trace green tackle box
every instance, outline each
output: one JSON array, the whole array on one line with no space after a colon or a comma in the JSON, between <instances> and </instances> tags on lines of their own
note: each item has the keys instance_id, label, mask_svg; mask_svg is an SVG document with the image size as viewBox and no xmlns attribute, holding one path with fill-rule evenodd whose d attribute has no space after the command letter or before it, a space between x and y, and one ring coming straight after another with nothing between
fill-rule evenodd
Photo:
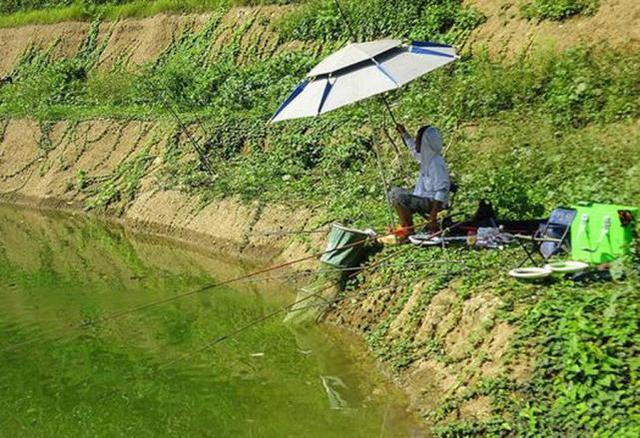
<instances>
[{"instance_id":1,"label":"green tackle box","mask_svg":"<svg viewBox=\"0 0 640 438\"><path fill-rule=\"evenodd\" d=\"M573 207L578 212L571 226L571 251L573 259L594 264L606 263L629 253L633 241L635 230L635 224L638 217L638 208L627 206L607 204L587 203L583 202Z\"/></svg>"}]
</instances>

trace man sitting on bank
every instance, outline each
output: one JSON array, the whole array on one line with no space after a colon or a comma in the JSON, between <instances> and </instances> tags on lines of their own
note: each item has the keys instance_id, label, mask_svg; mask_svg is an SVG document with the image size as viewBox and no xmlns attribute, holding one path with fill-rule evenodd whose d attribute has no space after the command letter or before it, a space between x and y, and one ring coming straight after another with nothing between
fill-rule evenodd
<instances>
[{"instance_id":1,"label":"man sitting on bank","mask_svg":"<svg viewBox=\"0 0 640 438\"><path fill-rule=\"evenodd\" d=\"M406 237L414 232L413 215L417 213L428 217L427 230L433 232L438 231L437 217L438 213L447 206L449 200L450 182L448 167L442 155L443 141L438 129L428 125L421 127L418 131L415 139L411 137L404 126L400 124L396 127L404 142L420 165L420 172L413 192L405 188L394 187L388 192L389 200L399 215L401 228L396 234L400 237Z\"/></svg>"}]
</instances>

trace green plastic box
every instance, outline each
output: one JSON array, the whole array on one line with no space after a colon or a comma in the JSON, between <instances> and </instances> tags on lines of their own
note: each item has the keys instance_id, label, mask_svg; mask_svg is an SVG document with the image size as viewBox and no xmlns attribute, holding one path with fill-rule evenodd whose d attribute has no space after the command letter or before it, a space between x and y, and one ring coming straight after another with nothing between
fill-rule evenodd
<instances>
[{"instance_id":1,"label":"green plastic box","mask_svg":"<svg viewBox=\"0 0 640 438\"><path fill-rule=\"evenodd\" d=\"M629 253L634 237L635 223L638 216L638 208L627 206L607 204L587 203L582 202L573 207L577 212L576 216L571 226L571 251L573 259L594 264L606 263Z\"/></svg>"}]
</instances>

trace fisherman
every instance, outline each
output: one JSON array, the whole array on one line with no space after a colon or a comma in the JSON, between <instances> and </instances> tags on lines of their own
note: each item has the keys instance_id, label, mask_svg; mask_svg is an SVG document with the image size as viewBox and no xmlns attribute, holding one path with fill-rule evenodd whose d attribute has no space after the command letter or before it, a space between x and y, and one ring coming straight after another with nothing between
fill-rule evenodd
<instances>
[{"instance_id":1,"label":"fisherman","mask_svg":"<svg viewBox=\"0 0 640 438\"><path fill-rule=\"evenodd\" d=\"M437 216L440 211L447 207L449 201L450 181L448 167L442 155L443 141L439 131L436 127L428 125L421 127L418 131L415 139L411 137L404 125L398 124L396 128L402 139L420 165L420 172L413 192L405 188L395 187L391 188L388 195L391 204L398 213L401 227L396 233L400 238L405 238L414 233L413 215L417 213L428 219L426 229L430 232L438 231Z\"/></svg>"}]
</instances>

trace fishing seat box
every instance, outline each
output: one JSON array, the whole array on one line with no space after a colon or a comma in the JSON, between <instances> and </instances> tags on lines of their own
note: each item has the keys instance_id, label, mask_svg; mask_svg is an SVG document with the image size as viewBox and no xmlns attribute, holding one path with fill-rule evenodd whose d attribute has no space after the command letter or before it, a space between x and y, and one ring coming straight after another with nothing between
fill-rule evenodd
<instances>
[{"instance_id":1,"label":"fishing seat box","mask_svg":"<svg viewBox=\"0 0 640 438\"><path fill-rule=\"evenodd\" d=\"M580 203L573 207L577 212L571 227L571 253L573 259L594 264L606 263L630 253L634 237L636 221L638 217L638 208L620 205L589 203Z\"/></svg>"}]
</instances>

